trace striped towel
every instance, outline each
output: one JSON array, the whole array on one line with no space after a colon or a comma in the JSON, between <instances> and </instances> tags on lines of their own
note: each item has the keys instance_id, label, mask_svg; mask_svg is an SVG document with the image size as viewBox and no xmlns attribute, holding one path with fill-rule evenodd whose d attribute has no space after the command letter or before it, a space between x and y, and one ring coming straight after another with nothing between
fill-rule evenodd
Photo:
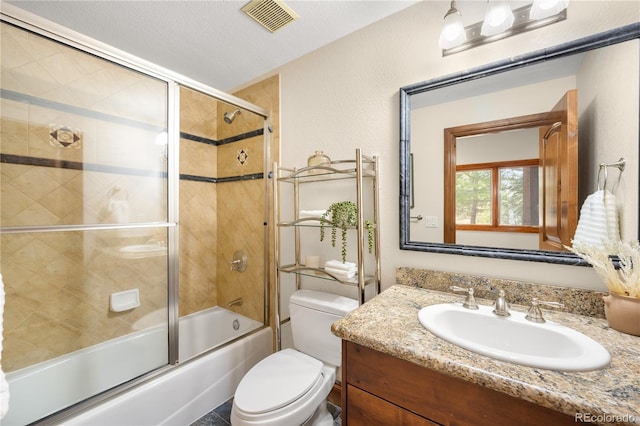
<instances>
[{"instance_id":1,"label":"striped towel","mask_svg":"<svg viewBox=\"0 0 640 426\"><path fill-rule=\"evenodd\" d=\"M598 247L603 248L605 241L620 241L619 222L615 196L607 190L599 190L588 196L581 209L580 214L574 238L574 242L584 243Z\"/></svg>"}]
</instances>

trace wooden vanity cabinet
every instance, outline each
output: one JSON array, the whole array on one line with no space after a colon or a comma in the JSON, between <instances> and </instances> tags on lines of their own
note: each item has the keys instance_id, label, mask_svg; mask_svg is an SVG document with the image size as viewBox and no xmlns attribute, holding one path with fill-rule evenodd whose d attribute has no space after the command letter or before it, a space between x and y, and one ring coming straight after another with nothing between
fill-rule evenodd
<instances>
[{"instance_id":1,"label":"wooden vanity cabinet","mask_svg":"<svg viewBox=\"0 0 640 426\"><path fill-rule=\"evenodd\" d=\"M574 417L528 402L482 386L438 372L348 341L343 340L342 349L342 424L346 426L367 425L489 425L493 426L560 425L575 425Z\"/></svg>"}]
</instances>

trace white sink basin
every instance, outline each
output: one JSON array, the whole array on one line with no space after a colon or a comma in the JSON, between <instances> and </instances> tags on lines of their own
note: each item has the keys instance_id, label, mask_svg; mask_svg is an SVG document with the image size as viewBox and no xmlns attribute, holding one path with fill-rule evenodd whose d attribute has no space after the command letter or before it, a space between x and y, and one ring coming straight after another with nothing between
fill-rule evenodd
<instances>
[{"instance_id":1,"label":"white sink basin","mask_svg":"<svg viewBox=\"0 0 640 426\"><path fill-rule=\"evenodd\" d=\"M418 316L420 323L435 335L456 345L474 352L496 359L532 367L564 371L582 371L599 369L609 365L610 355L606 349L593 339L575 330L550 321L540 324L527 321L524 313L512 311L510 317L499 317L492 312L493 307L480 305L479 310L470 310L454 303L431 305L420 310Z\"/></svg>"}]
</instances>

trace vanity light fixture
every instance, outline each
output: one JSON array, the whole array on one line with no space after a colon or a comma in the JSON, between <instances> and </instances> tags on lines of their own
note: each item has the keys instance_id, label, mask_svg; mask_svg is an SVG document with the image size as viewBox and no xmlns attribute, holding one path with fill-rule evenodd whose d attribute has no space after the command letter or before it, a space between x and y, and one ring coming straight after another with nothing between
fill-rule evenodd
<instances>
[{"instance_id":1,"label":"vanity light fixture","mask_svg":"<svg viewBox=\"0 0 640 426\"><path fill-rule=\"evenodd\" d=\"M451 1L451 7L445 16L443 28L440 34L439 42L443 57L456 53L541 27L565 20L567 16L567 10L568 0L536 0L531 4L519 8L512 11L507 1L503 0L488 0L486 13L484 21L478 22L469 26L463 27L463 34L455 33L453 29L462 26L462 15L456 7L455 1ZM452 26L451 22L459 21L458 26Z\"/></svg>"},{"instance_id":2,"label":"vanity light fixture","mask_svg":"<svg viewBox=\"0 0 640 426\"><path fill-rule=\"evenodd\" d=\"M455 0L450 3L450 8L444 17L443 27L440 34L439 41L439 45L441 49L450 49L460 45L466 41L466 35L461 13L458 10L455 5Z\"/></svg>"}]
</instances>

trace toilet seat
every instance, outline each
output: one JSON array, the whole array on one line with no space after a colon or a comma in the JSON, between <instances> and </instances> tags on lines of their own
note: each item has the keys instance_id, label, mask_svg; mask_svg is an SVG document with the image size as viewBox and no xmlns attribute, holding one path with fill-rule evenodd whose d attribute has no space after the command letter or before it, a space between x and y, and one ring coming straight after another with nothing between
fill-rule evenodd
<instances>
[{"instance_id":1,"label":"toilet seat","mask_svg":"<svg viewBox=\"0 0 640 426\"><path fill-rule=\"evenodd\" d=\"M255 424L266 425L301 424L314 414L315 410L328 395L335 381L335 368L328 367L318 360L293 349L285 349L269 356L258 363L244 376L235 392L231 418L235 423L248 425Z\"/></svg>"},{"instance_id":2,"label":"toilet seat","mask_svg":"<svg viewBox=\"0 0 640 426\"><path fill-rule=\"evenodd\" d=\"M237 388L233 402L244 412L248 414L258 414L272 411L287 405L296 400L309 391L318 380L323 366L322 362L293 349L285 349L262 360L247 373Z\"/></svg>"}]
</instances>

